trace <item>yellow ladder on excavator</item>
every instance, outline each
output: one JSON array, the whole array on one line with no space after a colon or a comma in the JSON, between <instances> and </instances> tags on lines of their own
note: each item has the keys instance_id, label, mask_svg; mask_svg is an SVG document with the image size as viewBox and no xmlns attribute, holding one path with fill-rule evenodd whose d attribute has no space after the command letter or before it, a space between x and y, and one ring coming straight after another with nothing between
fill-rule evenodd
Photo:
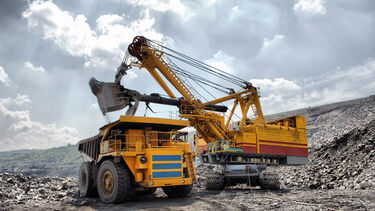
<instances>
[{"instance_id":1,"label":"yellow ladder on excavator","mask_svg":"<svg viewBox=\"0 0 375 211\"><path fill-rule=\"evenodd\" d=\"M195 170L193 162L193 159L192 152L188 152L187 154L186 152L186 158L188 173L189 177L193 179L193 181L197 181Z\"/></svg>"},{"instance_id":2,"label":"yellow ladder on excavator","mask_svg":"<svg viewBox=\"0 0 375 211\"><path fill-rule=\"evenodd\" d=\"M253 112L255 119L258 119L259 118L258 111L255 104L250 104L250 106Z\"/></svg>"}]
</instances>

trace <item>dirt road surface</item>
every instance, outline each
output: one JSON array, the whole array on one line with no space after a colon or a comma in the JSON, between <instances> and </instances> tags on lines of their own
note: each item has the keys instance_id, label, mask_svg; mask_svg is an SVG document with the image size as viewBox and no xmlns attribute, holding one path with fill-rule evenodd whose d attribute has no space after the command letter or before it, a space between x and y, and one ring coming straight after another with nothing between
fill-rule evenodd
<instances>
[{"instance_id":1,"label":"dirt road surface","mask_svg":"<svg viewBox=\"0 0 375 211\"><path fill-rule=\"evenodd\" d=\"M194 188L189 197L178 199L174 199L168 198L160 188L152 195L138 197L133 201L126 202L121 204L106 204L101 202L99 198L88 198L80 197L75 193L61 196L61 190L54 194L58 197L48 197L55 195L52 193L45 199L39 195L25 200L16 196L15 198L1 201L1 210L25 209L72 210L174 210L375 210L375 191L371 190L341 190L333 189L319 190L303 189L299 190L295 189L285 189L277 191L266 191L258 189L251 189L245 186L241 187L238 186L220 191L208 191L202 188ZM64 192L73 193L67 190Z\"/></svg>"},{"instance_id":2,"label":"dirt road surface","mask_svg":"<svg viewBox=\"0 0 375 211\"><path fill-rule=\"evenodd\" d=\"M81 209L92 209L97 210L108 209L121 210L125 209L142 210L146 209L165 210L375 210L375 191L366 191L360 190L356 191L322 190L293 190L265 191L257 189L251 190L250 189L232 188L221 192L202 190L195 191L190 197L182 199L173 199L167 198L160 189L153 195L139 198L135 201L116 205L110 205L104 204L97 200L90 202L90 206L81 207Z\"/></svg>"}]
</instances>

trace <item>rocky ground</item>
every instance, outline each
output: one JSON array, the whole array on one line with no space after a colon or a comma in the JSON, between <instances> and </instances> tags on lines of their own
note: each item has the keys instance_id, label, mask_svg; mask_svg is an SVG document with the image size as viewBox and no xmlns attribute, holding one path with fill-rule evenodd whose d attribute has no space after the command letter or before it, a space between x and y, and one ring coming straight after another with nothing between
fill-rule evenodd
<instances>
[{"instance_id":1,"label":"rocky ground","mask_svg":"<svg viewBox=\"0 0 375 211\"><path fill-rule=\"evenodd\" d=\"M25 176L20 173L16 175L5 173L0 175L0 208L6 210L16 208L35 208L33 209L42 208L54 208L54 206L72 201L72 198L78 198L77 178L44 177Z\"/></svg>"},{"instance_id":2,"label":"rocky ground","mask_svg":"<svg viewBox=\"0 0 375 211\"><path fill-rule=\"evenodd\" d=\"M17 168L12 167L12 174L6 173L0 173L0 209L8 210L13 209L59 209L104 210L110 209L117 210L130 209L134 210L151 209L174 210L205 210L209 209L226 210L263 210L267 209L288 210L375 210L375 95L366 98L300 110L271 116L270 119L292 115L306 115L307 123L309 147L309 165L287 167L279 166L268 169L279 172L281 179L282 191L265 191L244 186L235 186L220 192L208 191L204 189L204 173L216 171L216 167L201 164L197 166L198 181L189 197L184 199L170 199L160 190L149 196L140 196L134 201L116 205L103 204L98 198L83 198L79 197L76 177L39 177L14 174L19 166L14 164ZM11 168L3 162L4 169Z\"/></svg>"}]
</instances>

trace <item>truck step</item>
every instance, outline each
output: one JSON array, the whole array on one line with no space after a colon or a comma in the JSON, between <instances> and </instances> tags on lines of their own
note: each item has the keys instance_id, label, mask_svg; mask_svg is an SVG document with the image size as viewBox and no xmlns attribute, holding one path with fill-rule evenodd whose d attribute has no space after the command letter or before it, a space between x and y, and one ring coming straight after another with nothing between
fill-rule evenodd
<instances>
[{"instance_id":1,"label":"truck step","mask_svg":"<svg viewBox=\"0 0 375 211\"><path fill-rule=\"evenodd\" d=\"M193 179L193 181L197 181L195 169L194 167L192 154L193 153L190 152L186 153L186 158L187 166L189 177Z\"/></svg>"}]
</instances>

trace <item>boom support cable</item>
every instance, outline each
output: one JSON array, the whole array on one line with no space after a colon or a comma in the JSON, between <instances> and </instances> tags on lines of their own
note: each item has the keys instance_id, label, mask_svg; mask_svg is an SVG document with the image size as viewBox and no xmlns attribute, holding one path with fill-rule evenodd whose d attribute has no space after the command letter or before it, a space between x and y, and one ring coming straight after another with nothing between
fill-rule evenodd
<instances>
[{"instance_id":1,"label":"boom support cable","mask_svg":"<svg viewBox=\"0 0 375 211\"><path fill-rule=\"evenodd\" d=\"M178 60L212 75L227 81L240 87L246 89L252 84L236 76L230 74L224 71L204 63L200 61L164 46L157 42L149 39L140 37L139 43L143 44L147 44L150 48L160 52L160 56L164 56L168 63L171 69L172 69L179 75L187 81L183 81L188 85L191 90L195 92L200 96L207 101L202 95L198 93L196 89L192 86L188 79L192 80L196 83L205 91L214 98L216 97L210 92L202 86L202 84L206 85L223 92L229 93L223 89L230 90L229 94L235 91L222 85L208 80L202 77L195 74L189 72L179 67L170 60L167 56L171 57ZM132 44L128 46L128 51L133 55L139 59L140 48L139 44L137 45ZM152 43L156 44L161 50L156 47L152 45ZM166 52L163 49L169 50L171 53ZM234 112L232 113L239 118ZM225 104L221 102L222 105L226 105ZM171 54L174 53L175 55Z\"/></svg>"},{"instance_id":2,"label":"boom support cable","mask_svg":"<svg viewBox=\"0 0 375 211\"><path fill-rule=\"evenodd\" d=\"M211 74L226 80L239 86L243 87L245 84L245 88L248 82L238 77L219 69L207 64L174 50L160 44L154 41L150 40L148 40L149 42L154 43L164 49L165 49L177 55L172 55L171 53L163 52L166 54L172 57L188 64L202 70L206 72L210 72Z\"/></svg>"},{"instance_id":3,"label":"boom support cable","mask_svg":"<svg viewBox=\"0 0 375 211\"><path fill-rule=\"evenodd\" d=\"M172 61L168 58L166 56L167 61L169 62L171 67L177 72L183 76L186 77L184 76L190 77L190 79L194 82L206 92L214 99L216 98L213 94L203 87L199 82L190 76L194 76L193 75L198 77L201 78L201 77L198 76L192 73L190 73L191 75L184 75L187 73L185 72L189 73L189 72L179 67ZM200 97L206 101L208 101L205 97L197 92L195 88L191 85L189 81L187 79L187 81L191 87ZM234 115L239 119L241 119L237 114L233 112ZM230 118L225 114L224 113L225 117ZM221 102L222 105L226 106L225 104ZM232 110L228 108L229 111L232 112ZM223 90L220 90L226 93L228 93ZM202 78L203 79L205 80L207 79ZM211 85L205 84L209 86ZM228 89L230 89L231 88L226 88ZM233 120L230 121L233 122ZM217 87L212 87L215 88ZM227 87L223 87L225 88Z\"/></svg>"},{"instance_id":4,"label":"boom support cable","mask_svg":"<svg viewBox=\"0 0 375 211\"><path fill-rule=\"evenodd\" d=\"M200 65L193 62L188 61L181 58L165 52L163 52L167 55L171 57L181 61L194 67L210 74L227 81L238 86L243 87L244 87L242 83L237 81L235 81L221 74L214 72L212 72L210 73L210 69L206 67ZM209 71L206 71L207 70Z\"/></svg>"}]
</instances>

